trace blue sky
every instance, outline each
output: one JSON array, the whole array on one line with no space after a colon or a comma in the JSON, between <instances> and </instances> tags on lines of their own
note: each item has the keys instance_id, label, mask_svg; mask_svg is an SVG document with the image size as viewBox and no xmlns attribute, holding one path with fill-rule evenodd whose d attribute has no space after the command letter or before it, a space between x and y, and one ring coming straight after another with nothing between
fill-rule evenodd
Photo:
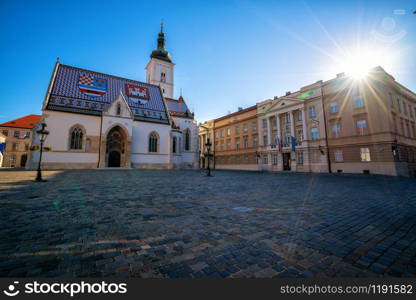
<instances>
[{"instance_id":1,"label":"blue sky","mask_svg":"<svg viewBox=\"0 0 416 300\"><path fill-rule=\"evenodd\" d=\"M226 1L49 1L0 0L0 96L1 102L0 123L32 113L39 113L57 56L62 63L137 80L145 81L145 67L149 59L150 52L155 48L160 21L164 20L167 39L167 48L176 64L175 71L175 96L179 96L180 88L189 106L195 113L198 121L215 118L274 96L281 96L287 91L293 91L321 79L330 79L343 70L342 63L346 53L365 51L371 55L377 52L377 64L382 66L400 82L416 92L416 15L411 13L416 9L414 1Z\"/></svg>"}]
</instances>

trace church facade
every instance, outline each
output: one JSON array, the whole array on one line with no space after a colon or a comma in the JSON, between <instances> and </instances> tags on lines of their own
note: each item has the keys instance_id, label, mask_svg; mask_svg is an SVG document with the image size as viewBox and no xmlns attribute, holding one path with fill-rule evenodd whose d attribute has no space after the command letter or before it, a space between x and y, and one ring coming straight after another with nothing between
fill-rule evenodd
<instances>
[{"instance_id":1,"label":"church facade","mask_svg":"<svg viewBox=\"0 0 416 300\"><path fill-rule=\"evenodd\" d=\"M49 134L44 144L52 149L43 153L42 166L47 169L124 167L169 169L174 168L198 168L198 128L193 114L188 108L182 96L177 99L173 99L174 85L174 63L165 48L165 38L162 27L158 37L158 47L151 54L149 63L146 67L146 82L138 81L61 64L57 61L42 107L42 122L46 123ZM39 151L32 151L28 167L36 169L39 158ZM33 144L39 144L39 137L35 133Z\"/></svg>"}]
</instances>

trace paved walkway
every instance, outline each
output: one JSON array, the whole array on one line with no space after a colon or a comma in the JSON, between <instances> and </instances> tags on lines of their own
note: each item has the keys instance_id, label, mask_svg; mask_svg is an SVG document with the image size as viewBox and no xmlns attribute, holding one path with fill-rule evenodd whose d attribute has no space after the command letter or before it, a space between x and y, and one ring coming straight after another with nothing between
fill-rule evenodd
<instances>
[{"instance_id":1,"label":"paved walkway","mask_svg":"<svg viewBox=\"0 0 416 300\"><path fill-rule=\"evenodd\" d=\"M90 170L86 171L62 171L46 172L48 183L34 183L35 172L21 171L0 171L0 276L69 277L78 276L203 277L369 277L394 276L416 277L416 179L358 175L327 175L282 173L278 174L222 171L214 171L215 177L207 178L197 171Z\"/></svg>"}]
</instances>

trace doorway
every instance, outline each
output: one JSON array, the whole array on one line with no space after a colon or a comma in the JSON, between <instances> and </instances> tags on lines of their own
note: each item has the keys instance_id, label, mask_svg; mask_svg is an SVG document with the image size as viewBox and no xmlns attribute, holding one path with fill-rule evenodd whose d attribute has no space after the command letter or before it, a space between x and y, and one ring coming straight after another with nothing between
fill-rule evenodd
<instances>
[{"instance_id":1,"label":"doorway","mask_svg":"<svg viewBox=\"0 0 416 300\"><path fill-rule=\"evenodd\" d=\"M288 171L292 170L291 169L290 160L290 155L292 154L288 153L283 153L283 170Z\"/></svg>"},{"instance_id":2,"label":"doorway","mask_svg":"<svg viewBox=\"0 0 416 300\"><path fill-rule=\"evenodd\" d=\"M27 154L23 154L21 157L20 163L20 167L24 167L22 168L26 167L27 158Z\"/></svg>"},{"instance_id":3,"label":"doorway","mask_svg":"<svg viewBox=\"0 0 416 300\"><path fill-rule=\"evenodd\" d=\"M120 167L120 152L118 151L111 151L109 154L108 163L108 167Z\"/></svg>"},{"instance_id":4,"label":"doorway","mask_svg":"<svg viewBox=\"0 0 416 300\"><path fill-rule=\"evenodd\" d=\"M106 167L120 167L125 165L125 148L126 140L124 132L118 125L110 130L107 136L106 147Z\"/></svg>"}]
</instances>

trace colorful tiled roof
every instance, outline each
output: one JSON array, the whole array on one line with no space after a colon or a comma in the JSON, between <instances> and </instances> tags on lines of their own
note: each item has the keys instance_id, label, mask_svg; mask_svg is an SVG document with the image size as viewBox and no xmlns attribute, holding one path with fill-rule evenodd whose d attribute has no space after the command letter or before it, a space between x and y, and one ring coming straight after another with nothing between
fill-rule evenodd
<instances>
[{"instance_id":1,"label":"colorful tiled roof","mask_svg":"<svg viewBox=\"0 0 416 300\"><path fill-rule=\"evenodd\" d=\"M158 86L133 80L87 70L61 64L59 64L48 101L46 109L53 110L64 111L87 114L98 115L104 110L117 98L121 91L132 111L136 120L141 120L168 124L169 120L162 94Z\"/></svg>"},{"instance_id":2,"label":"colorful tiled roof","mask_svg":"<svg viewBox=\"0 0 416 300\"><path fill-rule=\"evenodd\" d=\"M31 114L24 117L20 118L10 121L6 122L7 123L0 124L0 126L5 127L9 127L22 128L31 129L41 120L42 116L40 115Z\"/></svg>"},{"instance_id":3,"label":"colorful tiled roof","mask_svg":"<svg viewBox=\"0 0 416 300\"><path fill-rule=\"evenodd\" d=\"M180 99L166 98L165 98L168 109L170 114L174 116L186 117L191 118L193 119L193 115L190 111L182 97L178 98Z\"/></svg>"}]
</instances>

